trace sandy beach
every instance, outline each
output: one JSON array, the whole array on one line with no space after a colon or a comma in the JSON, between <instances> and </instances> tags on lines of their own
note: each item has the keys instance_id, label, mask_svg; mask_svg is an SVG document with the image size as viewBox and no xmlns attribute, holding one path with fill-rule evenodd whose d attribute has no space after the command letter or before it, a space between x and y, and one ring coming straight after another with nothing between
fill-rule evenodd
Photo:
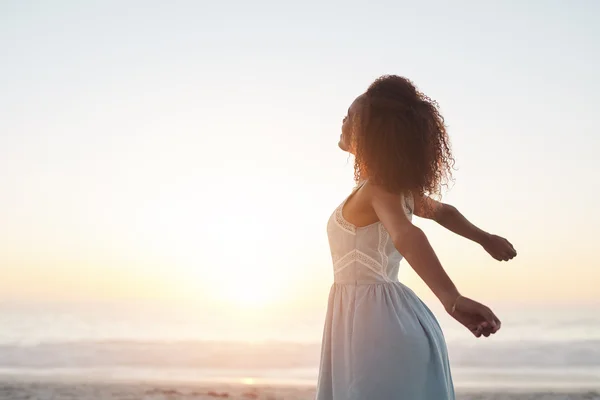
<instances>
[{"instance_id":1,"label":"sandy beach","mask_svg":"<svg viewBox=\"0 0 600 400\"><path fill-rule=\"evenodd\" d=\"M197 385L135 383L41 382L12 381L0 381L0 400L50 399L55 400L166 400L189 399L205 400L224 399L237 399L246 400L250 399L267 400L305 400L314 399L315 388L311 386L282 386L218 384L212 385L207 384ZM600 400L600 391L562 392L544 392L528 391L514 392L490 391L458 391L457 399L464 400Z\"/></svg>"}]
</instances>

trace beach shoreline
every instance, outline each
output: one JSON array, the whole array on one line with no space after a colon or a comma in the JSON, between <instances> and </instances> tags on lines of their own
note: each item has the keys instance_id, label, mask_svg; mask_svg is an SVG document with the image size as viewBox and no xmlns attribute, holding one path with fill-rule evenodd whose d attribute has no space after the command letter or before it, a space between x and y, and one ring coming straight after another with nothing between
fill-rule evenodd
<instances>
[{"instance_id":1,"label":"beach shoreline","mask_svg":"<svg viewBox=\"0 0 600 400\"><path fill-rule=\"evenodd\" d=\"M49 377L14 377L0 376L0 400L29 399L44 399L65 400L69 399L90 400L109 400L126 399L130 400L189 399L205 400L222 399L294 400L304 400L315 399L315 384L287 384L283 382L264 383L206 382L186 383L170 382L166 379L161 381L102 380L90 378L77 378L57 379ZM457 399L464 400L600 400L600 386L597 390L585 388L578 389L570 388L547 390L532 388L505 389L486 389L464 388L457 389Z\"/></svg>"}]
</instances>

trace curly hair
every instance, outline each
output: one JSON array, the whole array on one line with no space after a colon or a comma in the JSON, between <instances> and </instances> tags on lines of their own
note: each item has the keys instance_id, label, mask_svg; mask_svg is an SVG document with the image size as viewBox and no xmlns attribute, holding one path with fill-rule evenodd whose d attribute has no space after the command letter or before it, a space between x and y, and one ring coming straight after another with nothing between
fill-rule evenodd
<instances>
[{"instance_id":1,"label":"curly hair","mask_svg":"<svg viewBox=\"0 0 600 400\"><path fill-rule=\"evenodd\" d=\"M356 182L366 173L371 181L384 187L390 192L399 193L413 192L441 197L441 189L451 180L454 162L444 120L440 113L438 104L419 91L409 79L394 75L385 75L374 81L360 99L361 105L357 114L352 119L352 141L355 155L354 172Z\"/></svg>"}]
</instances>

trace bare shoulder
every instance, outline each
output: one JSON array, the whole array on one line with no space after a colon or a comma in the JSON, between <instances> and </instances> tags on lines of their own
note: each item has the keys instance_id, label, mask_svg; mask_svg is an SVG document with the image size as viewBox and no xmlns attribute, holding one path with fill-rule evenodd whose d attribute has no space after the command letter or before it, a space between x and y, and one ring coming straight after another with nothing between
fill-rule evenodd
<instances>
[{"instance_id":1,"label":"bare shoulder","mask_svg":"<svg viewBox=\"0 0 600 400\"><path fill-rule=\"evenodd\" d=\"M372 201L377 202L380 204L389 206L396 209L403 210L403 205L405 205L407 201L412 203L412 199L413 195L412 192L408 193L399 193L391 192L381 185L373 184L369 182L366 186Z\"/></svg>"},{"instance_id":2,"label":"bare shoulder","mask_svg":"<svg viewBox=\"0 0 600 400\"><path fill-rule=\"evenodd\" d=\"M379 220L387 227L390 225L398 226L410 222L406 215L404 205L404 194L391 192L382 186L368 182L365 188L371 205Z\"/></svg>"},{"instance_id":3,"label":"bare shoulder","mask_svg":"<svg viewBox=\"0 0 600 400\"><path fill-rule=\"evenodd\" d=\"M394 193L389 191L381 185L376 184L371 182L367 182L364 189L371 202L385 203L396 204L394 203L401 204L399 201L404 197L401 193Z\"/></svg>"}]
</instances>

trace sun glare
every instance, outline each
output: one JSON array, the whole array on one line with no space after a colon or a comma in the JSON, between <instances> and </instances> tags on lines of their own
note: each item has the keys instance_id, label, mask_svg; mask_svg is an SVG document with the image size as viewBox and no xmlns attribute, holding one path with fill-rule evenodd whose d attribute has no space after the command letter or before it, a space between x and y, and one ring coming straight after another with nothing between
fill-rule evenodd
<instances>
[{"instance_id":1,"label":"sun glare","mask_svg":"<svg viewBox=\"0 0 600 400\"><path fill-rule=\"evenodd\" d=\"M243 384L249 385L253 385L255 382L256 381L252 378L244 378L241 380Z\"/></svg>"},{"instance_id":2,"label":"sun glare","mask_svg":"<svg viewBox=\"0 0 600 400\"><path fill-rule=\"evenodd\" d=\"M261 309L277 304L288 296L289 288L294 286L293 273L290 267L289 255L297 250L289 245L300 242L303 237L297 228L282 226L278 218L287 211L266 201L267 193L258 197L244 196L244 208L236 207L240 187L221 190L219 194L225 200L208 198L201 208L212 210L210 214L190 214L189 210L197 209L197 205L184 203L178 208L166 206L172 198L162 199L156 198L141 211L139 219L147 222L142 232L154 232L154 236L141 243L140 249L150 248L179 269L172 274L179 276L180 284L175 286L179 295L183 291L204 301L221 303L225 309ZM197 198L193 192L187 195L184 188L169 190L169 194L178 198ZM157 229L158 225L167 227L170 235L165 235L164 230Z\"/></svg>"},{"instance_id":3,"label":"sun glare","mask_svg":"<svg viewBox=\"0 0 600 400\"><path fill-rule=\"evenodd\" d=\"M212 298L236 308L249 309L254 309L268 306L281 299L282 294L280 278L283 271L279 260L273 258L269 253L269 243L277 243L278 238L273 236L274 229L268 232L261 231L257 229L253 235L243 237L232 250L230 240L225 240L221 243L215 243L216 248L223 246L213 253L225 256L213 262L214 267L210 272L216 285L211 291ZM228 239L232 233L237 229L231 226L224 238ZM265 222L262 227L265 231L269 227Z\"/></svg>"},{"instance_id":4,"label":"sun glare","mask_svg":"<svg viewBox=\"0 0 600 400\"><path fill-rule=\"evenodd\" d=\"M259 308L268 305L277 299L280 294L277 288L275 279L271 278L266 268L261 269L255 268L246 270L236 271L236 275L228 278L226 283L218 290L218 297L225 302L241 308Z\"/></svg>"}]
</instances>

